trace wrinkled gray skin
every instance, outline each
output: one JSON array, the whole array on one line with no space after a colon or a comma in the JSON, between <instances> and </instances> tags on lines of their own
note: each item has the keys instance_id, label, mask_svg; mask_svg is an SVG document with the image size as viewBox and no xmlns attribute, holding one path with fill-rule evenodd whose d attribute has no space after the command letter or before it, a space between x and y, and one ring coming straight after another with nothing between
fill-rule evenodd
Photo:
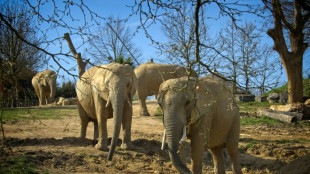
<instances>
[{"instance_id":1,"label":"wrinkled gray skin","mask_svg":"<svg viewBox=\"0 0 310 174\"><path fill-rule=\"evenodd\" d=\"M189 82L187 77L178 79L172 79L162 83L159 90L158 101L162 109L164 117L164 126L165 128L170 157L177 170L181 173L191 173L191 171L182 163L178 154L179 142L182 136L184 126L186 125L187 136L191 141L192 171L195 173L202 173L202 163L204 151L208 148L212 154L214 163L214 170L216 174L221 174L225 172L222 150L226 147L232 163L232 169L234 173L242 173L239 159L238 144L239 140L240 124L239 108L234 101L232 93L223 82L208 78L201 78L197 79L191 78Z\"/></svg>"},{"instance_id":2,"label":"wrinkled gray skin","mask_svg":"<svg viewBox=\"0 0 310 174\"><path fill-rule=\"evenodd\" d=\"M43 71L36 74L32 79L32 84L39 99L39 106L53 102L54 102L54 100L56 92L56 83L57 75L54 71L47 69Z\"/></svg>"},{"instance_id":3,"label":"wrinkled gray skin","mask_svg":"<svg viewBox=\"0 0 310 174\"><path fill-rule=\"evenodd\" d=\"M197 75L193 70L189 74L189 70L182 66L170 64L160 64L150 62L142 64L134 70L137 78L138 84L136 93L140 106L140 115L143 116L150 116L149 112L148 112L146 104L146 100L147 96L157 95L158 93L159 87L162 82L169 79L182 77L185 76L197 76Z\"/></svg>"},{"instance_id":4,"label":"wrinkled gray skin","mask_svg":"<svg viewBox=\"0 0 310 174\"><path fill-rule=\"evenodd\" d=\"M133 148L131 140L132 107L132 97L135 91L136 83L136 78L131 66L114 63L93 67L92 67L82 75L81 79L77 82L76 87L78 102L78 108L81 121L81 128L80 137L85 139L86 133L86 129L89 121L94 121L94 138L97 138L99 132L99 137L98 142L95 147L100 150L108 150L107 143L108 143L107 124L107 119L113 117L114 122L112 140L108 156L108 160L112 160L113 155L119 138L121 123L124 131L123 135L122 148L130 149Z\"/></svg>"}]
</instances>

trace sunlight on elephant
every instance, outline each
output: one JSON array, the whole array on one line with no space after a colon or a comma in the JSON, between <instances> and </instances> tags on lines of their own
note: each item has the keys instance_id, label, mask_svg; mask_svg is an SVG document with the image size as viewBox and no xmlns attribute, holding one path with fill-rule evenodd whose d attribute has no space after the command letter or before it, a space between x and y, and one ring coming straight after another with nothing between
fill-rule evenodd
<instances>
[{"instance_id":1,"label":"sunlight on elephant","mask_svg":"<svg viewBox=\"0 0 310 174\"><path fill-rule=\"evenodd\" d=\"M146 104L146 100L147 96L157 95L158 93L159 87L162 82L169 79L177 78L185 76L197 76L197 75L193 70L191 71L185 67L171 64L160 64L149 62L141 65L135 69L135 73L137 78L138 84L136 94L139 101L140 107L140 116L150 116L149 112L148 112Z\"/></svg>"},{"instance_id":2,"label":"sunlight on elephant","mask_svg":"<svg viewBox=\"0 0 310 174\"><path fill-rule=\"evenodd\" d=\"M32 79L32 84L39 99L39 106L46 104L48 104L54 102L54 100L56 92L56 83L57 75L54 71L47 69L43 71L36 74Z\"/></svg>"},{"instance_id":3,"label":"sunlight on elephant","mask_svg":"<svg viewBox=\"0 0 310 174\"><path fill-rule=\"evenodd\" d=\"M204 151L208 148L212 154L214 165L214 170L216 174L221 173L225 173L223 154L223 148L227 148L232 164L232 169L234 173L241 173L241 168L239 160L239 153L238 148L240 128L240 122L239 109L234 99L232 91L224 82L209 78L189 78L183 78L167 80L161 84L159 91L158 100L163 112L163 118L165 130L164 141L167 137L168 148L171 161L180 173L192 173L182 162L178 154L180 140L185 142L186 136L191 140L191 147L192 169L193 173L202 173L202 163Z\"/></svg>"},{"instance_id":4,"label":"sunlight on elephant","mask_svg":"<svg viewBox=\"0 0 310 174\"><path fill-rule=\"evenodd\" d=\"M122 148L132 149L133 147L131 140L132 109L132 99L136 86L136 79L132 66L115 63L92 67L83 74L76 85L76 89L78 101L78 108L81 121L81 128L80 137L85 139L87 126L90 121L94 121L94 138L98 138L98 142L95 147L100 150L108 150L107 144L108 142L107 123L107 119L113 117L113 131L112 140L108 155L108 160L112 160L113 154L117 144L120 132L120 126L122 125L124 131L123 135ZM99 132L99 138L97 137Z\"/></svg>"}]
</instances>

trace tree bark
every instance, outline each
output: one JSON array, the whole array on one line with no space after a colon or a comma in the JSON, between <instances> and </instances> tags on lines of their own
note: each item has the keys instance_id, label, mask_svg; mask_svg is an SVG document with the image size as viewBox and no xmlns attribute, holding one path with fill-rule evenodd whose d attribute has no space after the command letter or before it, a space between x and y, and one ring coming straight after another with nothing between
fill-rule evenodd
<instances>
[{"instance_id":1,"label":"tree bark","mask_svg":"<svg viewBox=\"0 0 310 174\"><path fill-rule=\"evenodd\" d=\"M89 61L89 59L84 62L81 57L81 53L77 53L75 48L72 42L69 34L67 33L65 33L64 36L64 38L68 43L70 49L77 62L78 67L79 77L80 78L85 71L86 66Z\"/></svg>"},{"instance_id":2,"label":"tree bark","mask_svg":"<svg viewBox=\"0 0 310 174\"><path fill-rule=\"evenodd\" d=\"M288 103L292 103L303 102L303 81L302 72L303 64L302 66L303 59L303 55L308 45L307 43L304 43L304 37L303 30L305 25L309 18L309 11L304 17L301 13L301 8L298 2L295 0L294 19L294 23L290 24L286 19L282 10L281 4L279 0L272 0L272 11L274 19L274 28L267 31L267 33L274 41L274 48L279 54L283 65L286 71L287 76L288 80ZM289 31L291 50L288 49L285 40L283 32L283 26L284 24Z\"/></svg>"}]
</instances>

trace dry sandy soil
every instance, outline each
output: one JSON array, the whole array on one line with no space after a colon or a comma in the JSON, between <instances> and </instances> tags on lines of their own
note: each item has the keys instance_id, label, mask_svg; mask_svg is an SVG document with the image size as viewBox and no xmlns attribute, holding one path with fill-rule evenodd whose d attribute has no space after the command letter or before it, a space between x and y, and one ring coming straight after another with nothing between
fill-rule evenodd
<instances>
[{"instance_id":1,"label":"dry sandy soil","mask_svg":"<svg viewBox=\"0 0 310 174\"><path fill-rule=\"evenodd\" d=\"M162 121L154 115L157 113L157 105L155 101L148 101L148 109L152 116L148 117L138 117L138 103L133 103L134 108L132 128L132 138L135 150L127 150L117 149L111 162L106 162L107 152L94 149L95 142L92 140L93 132L93 124L91 123L87 131L87 139L83 140L79 139L79 118L75 106L67 107L72 109L72 114L69 114L60 119L56 119L28 121L8 121L4 123L5 136L13 152L6 149L1 156L0 166L9 159L18 156L23 156L27 157L28 161L34 164L35 169L40 173L46 172L51 173L177 173L171 162L167 151L160 150L163 128ZM259 125L261 126L242 126L240 134L240 152L242 169L243 173L253 173L257 174L270 173L298 173L305 174L310 173L310 126L297 126L286 124L280 124L275 126ZM207 151L204 158L203 173L213 173L213 168L212 157ZM224 152L226 169L227 173L232 173L228 156ZM186 153L187 166L190 167L190 150L187 144ZM111 136L111 128L112 120L108 121L109 128L108 132ZM254 116L252 114L242 114L242 117Z\"/></svg>"}]
</instances>

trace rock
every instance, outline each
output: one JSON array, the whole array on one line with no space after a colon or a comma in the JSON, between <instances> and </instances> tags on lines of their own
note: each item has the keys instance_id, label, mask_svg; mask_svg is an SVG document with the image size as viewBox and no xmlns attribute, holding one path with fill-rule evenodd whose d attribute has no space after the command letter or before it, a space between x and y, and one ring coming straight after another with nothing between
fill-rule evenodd
<instances>
[{"instance_id":1,"label":"rock","mask_svg":"<svg viewBox=\"0 0 310 174\"><path fill-rule=\"evenodd\" d=\"M59 97L59 99L57 103L57 105L61 105L64 106L69 105L73 105L77 104L77 98L67 98Z\"/></svg>"},{"instance_id":2,"label":"rock","mask_svg":"<svg viewBox=\"0 0 310 174\"><path fill-rule=\"evenodd\" d=\"M278 103L280 98L280 95L277 93L270 93L267 98L268 102L271 103Z\"/></svg>"},{"instance_id":3,"label":"rock","mask_svg":"<svg viewBox=\"0 0 310 174\"><path fill-rule=\"evenodd\" d=\"M267 96L256 96L255 99L255 101L260 102L268 101L267 100Z\"/></svg>"},{"instance_id":4,"label":"rock","mask_svg":"<svg viewBox=\"0 0 310 174\"><path fill-rule=\"evenodd\" d=\"M284 104L286 104L288 100L288 93L286 92L283 92L279 93L279 95L280 99L279 97L279 103Z\"/></svg>"}]
</instances>

